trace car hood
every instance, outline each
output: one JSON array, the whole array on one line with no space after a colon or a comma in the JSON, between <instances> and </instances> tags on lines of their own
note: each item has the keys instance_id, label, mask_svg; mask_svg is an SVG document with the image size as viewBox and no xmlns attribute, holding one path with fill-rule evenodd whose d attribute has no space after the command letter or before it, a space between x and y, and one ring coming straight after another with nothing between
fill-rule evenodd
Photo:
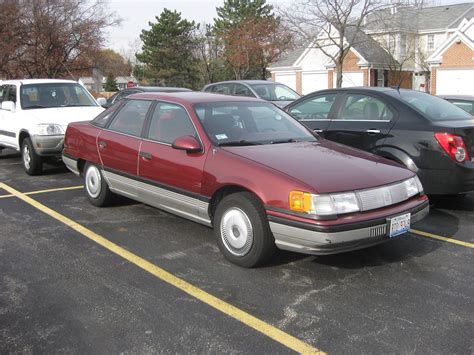
<instances>
[{"instance_id":1,"label":"car hood","mask_svg":"<svg viewBox=\"0 0 474 355\"><path fill-rule=\"evenodd\" d=\"M412 177L415 173L390 161L366 152L321 139L317 142L307 142L267 145L256 146L228 147L222 148L227 151L271 168L296 179L312 188L313 192L324 193L359 190L389 184Z\"/></svg>"},{"instance_id":2,"label":"car hood","mask_svg":"<svg viewBox=\"0 0 474 355\"><path fill-rule=\"evenodd\" d=\"M88 106L86 107L65 107L34 109L23 110L22 113L24 117L29 118L37 124L45 123L58 124L66 128L69 123L76 121L86 121L91 120L105 109L100 106Z\"/></svg>"}]
</instances>

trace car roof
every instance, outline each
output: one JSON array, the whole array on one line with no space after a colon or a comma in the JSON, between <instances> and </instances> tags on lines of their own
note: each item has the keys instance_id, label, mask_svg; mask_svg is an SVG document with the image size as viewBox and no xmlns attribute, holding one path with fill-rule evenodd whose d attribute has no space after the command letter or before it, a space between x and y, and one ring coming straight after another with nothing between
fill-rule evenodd
<instances>
[{"instance_id":1,"label":"car roof","mask_svg":"<svg viewBox=\"0 0 474 355\"><path fill-rule=\"evenodd\" d=\"M38 84L59 83L78 83L77 81L61 79L16 79L12 80L8 80L2 81L2 84L18 84L22 85L33 84Z\"/></svg>"},{"instance_id":2,"label":"car roof","mask_svg":"<svg viewBox=\"0 0 474 355\"><path fill-rule=\"evenodd\" d=\"M146 86L134 86L136 87L127 88L123 90L140 90L144 92L160 92L177 91L175 92L182 91L191 91L193 90L187 88L181 87L164 87Z\"/></svg>"},{"instance_id":3,"label":"car roof","mask_svg":"<svg viewBox=\"0 0 474 355\"><path fill-rule=\"evenodd\" d=\"M261 102L268 103L268 101L256 98L245 97L241 96L234 96L218 94L203 92L185 91L187 92L166 93L162 92L154 92L138 93L127 96L127 99L146 99L170 101L182 104L188 103L189 104L205 103L210 102Z\"/></svg>"},{"instance_id":4,"label":"car roof","mask_svg":"<svg viewBox=\"0 0 474 355\"><path fill-rule=\"evenodd\" d=\"M281 84L273 81L263 80L227 80L229 81L224 81L212 83L207 85L208 86L219 84L230 83L241 83L250 85L261 84L267 84L274 85Z\"/></svg>"},{"instance_id":5,"label":"car roof","mask_svg":"<svg viewBox=\"0 0 474 355\"><path fill-rule=\"evenodd\" d=\"M474 95L439 95L437 96L446 99L464 100L473 101L474 99Z\"/></svg>"}]
</instances>

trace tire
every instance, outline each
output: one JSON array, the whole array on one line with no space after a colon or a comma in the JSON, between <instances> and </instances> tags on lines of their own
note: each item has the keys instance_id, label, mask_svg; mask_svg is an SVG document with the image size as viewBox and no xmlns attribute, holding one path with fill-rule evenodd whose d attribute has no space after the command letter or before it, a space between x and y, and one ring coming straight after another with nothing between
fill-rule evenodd
<instances>
[{"instance_id":1,"label":"tire","mask_svg":"<svg viewBox=\"0 0 474 355\"><path fill-rule=\"evenodd\" d=\"M227 260L240 266L248 268L255 267L261 265L270 259L276 251L276 247L265 212L259 200L252 194L248 192L239 192L227 196L218 204L214 219L214 229L218 247Z\"/></svg>"},{"instance_id":2,"label":"tire","mask_svg":"<svg viewBox=\"0 0 474 355\"><path fill-rule=\"evenodd\" d=\"M42 173L43 167L43 162L41 157L35 152L31 139L28 137L22 141L21 147L22 163L25 172L29 175L37 175Z\"/></svg>"},{"instance_id":3,"label":"tire","mask_svg":"<svg viewBox=\"0 0 474 355\"><path fill-rule=\"evenodd\" d=\"M114 194L110 190L99 168L95 165L90 163L86 163L84 170L84 188L87 196L91 204L95 206L100 207L110 205L114 198Z\"/></svg>"}]
</instances>

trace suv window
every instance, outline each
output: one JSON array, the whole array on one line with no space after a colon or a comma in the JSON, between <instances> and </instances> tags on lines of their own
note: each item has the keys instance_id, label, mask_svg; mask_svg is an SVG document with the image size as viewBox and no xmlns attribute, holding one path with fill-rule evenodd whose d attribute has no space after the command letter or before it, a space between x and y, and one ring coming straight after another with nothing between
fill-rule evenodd
<instances>
[{"instance_id":1,"label":"suv window","mask_svg":"<svg viewBox=\"0 0 474 355\"><path fill-rule=\"evenodd\" d=\"M383 101L371 96L360 94L348 94L345 98L339 118L345 120L358 120L362 121L371 120L390 120L394 117L393 113Z\"/></svg>"},{"instance_id":2,"label":"suv window","mask_svg":"<svg viewBox=\"0 0 474 355\"><path fill-rule=\"evenodd\" d=\"M333 93L330 94L315 96L308 99L300 103L295 105L291 108L289 112L298 119L302 121L312 121L317 120L328 119L329 113L335 100L337 94Z\"/></svg>"},{"instance_id":3,"label":"suv window","mask_svg":"<svg viewBox=\"0 0 474 355\"><path fill-rule=\"evenodd\" d=\"M147 113L152 101L142 100L128 100L121 108L120 110L114 118L109 128L111 130L127 134L134 136L140 136L142 131L143 126Z\"/></svg>"},{"instance_id":4,"label":"suv window","mask_svg":"<svg viewBox=\"0 0 474 355\"><path fill-rule=\"evenodd\" d=\"M4 102L6 97L8 86L9 85L1 85L0 88L0 104L3 100Z\"/></svg>"},{"instance_id":5,"label":"suv window","mask_svg":"<svg viewBox=\"0 0 474 355\"><path fill-rule=\"evenodd\" d=\"M250 89L249 89L245 86L241 84L235 84L234 91L234 95L239 96L251 97L255 97L255 96L251 91Z\"/></svg>"},{"instance_id":6,"label":"suv window","mask_svg":"<svg viewBox=\"0 0 474 355\"><path fill-rule=\"evenodd\" d=\"M98 106L93 98L84 87L76 83L55 82L57 83L39 83L22 85L20 91L20 101L23 109L34 109L56 107L94 106Z\"/></svg>"},{"instance_id":7,"label":"suv window","mask_svg":"<svg viewBox=\"0 0 474 355\"><path fill-rule=\"evenodd\" d=\"M155 109L151 121L147 138L161 142L171 144L179 137L189 135L198 138L197 133L193 124L185 109L181 105L166 103L160 103Z\"/></svg>"},{"instance_id":8,"label":"suv window","mask_svg":"<svg viewBox=\"0 0 474 355\"><path fill-rule=\"evenodd\" d=\"M16 93L16 86L14 85L8 85L8 90L6 96L5 101L12 101L16 103L17 96Z\"/></svg>"}]
</instances>

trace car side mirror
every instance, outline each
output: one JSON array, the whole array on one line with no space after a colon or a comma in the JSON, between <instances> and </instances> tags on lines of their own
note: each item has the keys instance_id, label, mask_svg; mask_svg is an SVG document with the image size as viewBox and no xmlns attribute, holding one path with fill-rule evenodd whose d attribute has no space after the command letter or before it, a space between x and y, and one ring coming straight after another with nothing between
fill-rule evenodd
<instances>
[{"instance_id":1,"label":"car side mirror","mask_svg":"<svg viewBox=\"0 0 474 355\"><path fill-rule=\"evenodd\" d=\"M15 111L15 103L12 101L3 101L1 105L1 109L4 110L11 111Z\"/></svg>"},{"instance_id":2,"label":"car side mirror","mask_svg":"<svg viewBox=\"0 0 474 355\"><path fill-rule=\"evenodd\" d=\"M195 137L189 136L183 136L176 138L176 139L172 144L172 148L179 150L183 150L187 152L188 153L194 153L199 152L203 149L200 143Z\"/></svg>"},{"instance_id":3,"label":"car side mirror","mask_svg":"<svg viewBox=\"0 0 474 355\"><path fill-rule=\"evenodd\" d=\"M107 100L105 98L101 97L97 98L97 101L99 105L104 107L104 105L106 105Z\"/></svg>"}]
</instances>

